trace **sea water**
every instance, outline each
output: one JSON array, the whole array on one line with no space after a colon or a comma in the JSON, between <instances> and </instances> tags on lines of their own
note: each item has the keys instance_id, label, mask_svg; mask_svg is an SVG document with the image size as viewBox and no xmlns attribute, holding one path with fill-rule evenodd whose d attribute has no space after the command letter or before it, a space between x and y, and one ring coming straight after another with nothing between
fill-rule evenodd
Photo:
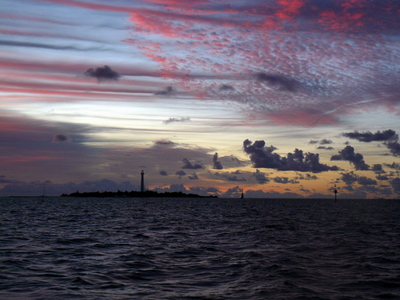
<instances>
[{"instance_id":1,"label":"sea water","mask_svg":"<svg viewBox=\"0 0 400 300\"><path fill-rule=\"evenodd\" d=\"M400 299L400 200L335 200L261 199L172 199L150 198L146 199L120 198L0 198L0 299Z\"/></svg>"}]
</instances>

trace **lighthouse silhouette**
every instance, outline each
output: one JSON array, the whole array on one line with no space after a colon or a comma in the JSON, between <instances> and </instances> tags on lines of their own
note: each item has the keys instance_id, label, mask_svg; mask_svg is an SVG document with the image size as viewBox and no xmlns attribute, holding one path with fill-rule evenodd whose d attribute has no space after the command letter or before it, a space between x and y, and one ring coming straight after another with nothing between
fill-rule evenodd
<instances>
[{"instance_id":1,"label":"lighthouse silhouette","mask_svg":"<svg viewBox=\"0 0 400 300\"><path fill-rule=\"evenodd\" d=\"M142 169L141 174L141 190L140 190L143 194L144 190L144 172Z\"/></svg>"}]
</instances>

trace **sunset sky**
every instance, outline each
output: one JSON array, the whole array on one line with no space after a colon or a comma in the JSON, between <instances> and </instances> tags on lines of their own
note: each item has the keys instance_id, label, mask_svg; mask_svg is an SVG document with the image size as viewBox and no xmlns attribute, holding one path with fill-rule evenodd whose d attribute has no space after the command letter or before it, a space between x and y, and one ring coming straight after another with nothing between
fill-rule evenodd
<instances>
[{"instance_id":1,"label":"sunset sky","mask_svg":"<svg viewBox=\"0 0 400 300\"><path fill-rule=\"evenodd\" d=\"M144 169L147 188L159 191L181 191L200 194L217 194L221 197L238 197L242 189L247 197L332 197L335 185L341 198L399 198L400 191L400 0L248 0L244 1L182 0L1 0L0 12L0 196L25 195L58 195L77 191L138 190L140 186L140 172Z\"/></svg>"}]
</instances>

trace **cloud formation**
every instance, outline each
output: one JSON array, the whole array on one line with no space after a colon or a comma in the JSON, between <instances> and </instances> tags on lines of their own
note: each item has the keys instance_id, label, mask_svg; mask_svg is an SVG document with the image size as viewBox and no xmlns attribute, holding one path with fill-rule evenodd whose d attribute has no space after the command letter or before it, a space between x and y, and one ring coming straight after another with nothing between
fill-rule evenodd
<instances>
[{"instance_id":1,"label":"cloud formation","mask_svg":"<svg viewBox=\"0 0 400 300\"><path fill-rule=\"evenodd\" d=\"M344 133L342 135L351 139L355 139L361 142L385 141L393 140L397 140L398 136L394 130L390 129L382 131L380 131L374 132L376 133L371 133L370 131L364 132L360 132L356 131L352 132Z\"/></svg>"},{"instance_id":2,"label":"cloud formation","mask_svg":"<svg viewBox=\"0 0 400 300\"><path fill-rule=\"evenodd\" d=\"M188 117L174 118L176 117L170 117L170 118L162 122L165 124L167 124L177 122L188 122L192 120Z\"/></svg>"},{"instance_id":3,"label":"cloud formation","mask_svg":"<svg viewBox=\"0 0 400 300\"><path fill-rule=\"evenodd\" d=\"M346 146L345 148L340 151L339 150L339 154L331 156L331 160L333 161L337 161L341 160L348 161L355 166L356 170L368 170L370 166L366 164L363 157L364 156L359 153L355 153L354 147L350 146Z\"/></svg>"},{"instance_id":4,"label":"cloud formation","mask_svg":"<svg viewBox=\"0 0 400 300\"><path fill-rule=\"evenodd\" d=\"M91 68L85 71L84 74L85 76L93 78L96 78L98 82L113 80L118 80L121 76L119 73L111 69L109 66L105 65L104 67L98 67L95 69Z\"/></svg>"},{"instance_id":5,"label":"cloud formation","mask_svg":"<svg viewBox=\"0 0 400 300\"><path fill-rule=\"evenodd\" d=\"M265 143L263 140L252 142L248 139L243 142L243 148L246 153L250 155L250 159L254 168L271 168L279 170L288 170L306 172L313 172L315 173L339 169L335 166L328 166L319 162L319 155L310 152L303 154L303 150L295 149L293 153L288 153L286 157L282 157L278 154L272 152L277 149L273 146L265 147Z\"/></svg>"},{"instance_id":6,"label":"cloud formation","mask_svg":"<svg viewBox=\"0 0 400 300\"><path fill-rule=\"evenodd\" d=\"M185 158L181 161L185 164L182 167L182 169L201 169L204 167L201 164L197 163L192 163L186 158Z\"/></svg>"}]
</instances>

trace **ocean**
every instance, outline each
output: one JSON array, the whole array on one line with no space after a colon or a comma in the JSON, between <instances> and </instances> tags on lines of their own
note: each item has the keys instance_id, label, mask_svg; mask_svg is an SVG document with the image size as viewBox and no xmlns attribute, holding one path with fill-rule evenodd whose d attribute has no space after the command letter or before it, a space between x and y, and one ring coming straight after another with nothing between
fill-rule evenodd
<instances>
[{"instance_id":1,"label":"ocean","mask_svg":"<svg viewBox=\"0 0 400 300\"><path fill-rule=\"evenodd\" d=\"M336 204L333 199L265 199L109 198L69 198L48 197L44 198L0 198L0 299L400 299L400 200L338 200Z\"/></svg>"}]
</instances>

